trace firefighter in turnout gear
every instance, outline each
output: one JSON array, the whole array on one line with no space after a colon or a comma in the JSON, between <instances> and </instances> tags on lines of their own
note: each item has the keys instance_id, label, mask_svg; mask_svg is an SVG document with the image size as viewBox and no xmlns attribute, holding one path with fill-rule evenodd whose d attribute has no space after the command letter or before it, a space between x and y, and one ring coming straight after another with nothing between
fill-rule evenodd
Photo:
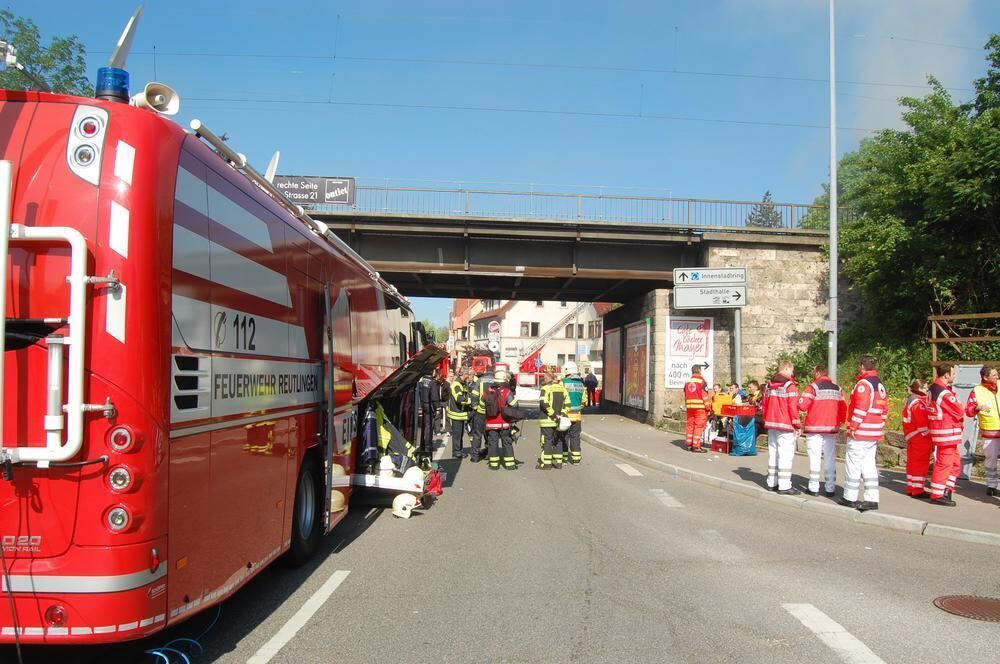
<instances>
[{"instance_id":1,"label":"firefighter in turnout gear","mask_svg":"<svg viewBox=\"0 0 1000 664\"><path fill-rule=\"evenodd\" d=\"M930 503L953 507L955 503L952 496L961 467L961 455L956 446L961 444L965 413L951 387L955 377L955 370L952 365L945 363L935 367L936 378L929 391L929 405L928 420L930 436L935 449L935 460L931 480Z\"/></svg>"},{"instance_id":2,"label":"firefighter in turnout gear","mask_svg":"<svg viewBox=\"0 0 1000 664\"><path fill-rule=\"evenodd\" d=\"M542 378L543 384L539 399L541 442L542 452L536 468L544 470L562 467L561 440L564 434L558 430L560 418L567 415L569 400L569 395L565 387L557 381L552 373L545 373Z\"/></svg>"},{"instance_id":3,"label":"firefighter in turnout gear","mask_svg":"<svg viewBox=\"0 0 1000 664\"><path fill-rule=\"evenodd\" d=\"M838 432L845 420L846 406L843 390L829 378L825 365L816 365L813 374L814 380L801 394L798 401L798 410L805 414L804 431L806 439L810 470L808 485L808 493L815 496L819 494L822 467L826 495L830 497L835 495L836 471L836 445Z\"/></svg>"},{"instance_id":4,"label":"firefighter in turnout gear","mask_svg":"<svg viewBox=\"0 0 1000 664\"><path fill-rule=\"evenodd\" d=\"M796 432L799 426L798 395L797 385L793 379L794 366L786 359L779 364L778 373L772 378L767 386L763 403L763 414L768 434L768 472L766 482L768 488L787 495L795 495L800 492L791 485L792 464L795 450Z\"/></svg>"},{"instance_id":5,"label":"firefighter in turnout gear","mask_svg":"<svg viewBox=\"0 0 1000 664\"><path fill-rule=\"evenodd\" d=\"M859 368L860 372L851 394L847 415L846 432L847 436L845 466L845 485L842 504L856 508L860 511L877 510L879 505L879 480L876 459L877 448L884 436L885 423L888 415L888 399L885 387L878 375L874 358L870 356L863 356ZM864 486L862 502L858 502L862 481Z\"/></svg>"},{"instance_id":6,"label":"firefighter in turnout gear","mask_svg":"<svg viewBox=\"0 0 1000 664\"><path fill-rule=\"evenodd\" d=\"M708 413L710 409L710 400L706 382L701 375L702 366L694 364L691 369L692 375L686 382L684 386L684 392L687 417L686 423L685 442L688 451L703 453L707 451L702 448L702 438L707 422Z\"/></svg>"},{"instance_id":7,"label":"firefighter in turnout gear","mask_svg":"<svg viewBox=\"0 0 1000 664\"><path fill-rule=\"evenodd\" d=\"M488 463L491 470L499 470L502 452L503 467L507 470L515 470L517 463L514 455L512 431L512 421L505 416L504 408L517 408L517 398L507 383L508 379L507 373L502 370L496 370L493 383L485 388L483 395L486 413L485 428L488 447Z\"/></svg>"},{"instance_id":8,"label":"firefighter in turnout gear","mask_svg":"<svg viewBox=\"0 0 1000 664\"><path fill-rule=\"evenodd\" d=\"M472 462L477 463L480 459L484 441L486 414L484 395L489 383L481 370L476 373L474 380L469 385L471 433L471 445L470 456Z\"/></svg>"},{"instance_id":9,"label":"firefighter in turnout gear","mask_svg":"<svg viewBox=\"0 0 1000 664\"><path fill-rule=\"evenodd\" d=\"M437 384L437 374L435 370L435 376L423 376L418 383L418 392L420 408L421 426L421 437L418 457L422 464L426 466L433 457L434 445L434 425L435 413L439 405L439 392Z\"/></svg>"},{"instance_id":10,"label":"firefighter in turnout gear","mask_svg":"<svg viewBox=\"0 0 1000 664\"><path fill-rule=\"evenodd\" d=\"M925 489L927 471L930 466L933 450L928 421L928 411L927 380L916 379L911 382L908 395L902 411L902 427L906 445L907 494L914 498L927 498L928 494Z\"/></svg>"},{"instance_id":11,"label":"firefighter in turnout gear","mask_svg":"<svg viewBox=\"0 0 1000 664\"><path fill-rule=\"evenodd\" d=\"M465 381L468 377L468 371L464 369L458 378L452 373L449 382L449 397L446 409L446 418L448 419L452 442L452 458L462 458L466 455L461 451L465 425L468 420L470 400Z\"/></svg>"},{"instance_id":12,"label":"firefighter in turnout gear","mask_svg":"<svg viewBox=\"0 0 1000 664\"><path fill-rule=\"evenodd\" d=\"M987 489L987 496L997 496L997 462L1000 445L1000 402L998 402L998 368L985 365L981 370L981 384L974 387L966 405L966 416L977 417L980 435L983 441L983 450L985 458Z\"/></svg>"},{"instance_id":13,"label":"firefighter in turnout gear","mask_svg":"<svg viewBox=\"0 0 1000 664\"><path fill-rule=\"evenodd\" d=\"M567 415L571 423L569 430L565 432L565 444L562 450L562 463L579 464L582 459L581 443L582 423L582 410L586 403L586 386L578 373L577 366L574 362L567 362L563 368L563 376L562 383L567 392L569 399L569 406Z\"/></svg>"}]
</instances>

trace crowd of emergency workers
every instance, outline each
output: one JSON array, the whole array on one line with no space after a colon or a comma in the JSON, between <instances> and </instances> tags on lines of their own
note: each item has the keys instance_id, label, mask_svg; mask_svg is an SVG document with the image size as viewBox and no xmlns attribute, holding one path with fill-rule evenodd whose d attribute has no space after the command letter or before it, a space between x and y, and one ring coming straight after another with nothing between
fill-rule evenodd
<instances>
[{"instance_id":1,"label":"crowd of emergency workers","mask_svg":"<svg viewBox=\"0 0 1000 664\"><path fill-rule=\"evenodd\" d=\"M517 386L514 377L501 367L491 374L484 368L463 367L456 372L450 371L445 379L439 371L421 381L419 395L423 420L421 442L418 454L422 462L427 463L433 456L435 429L450 436L453 459L469 458L474 464L486 458L490 470L516 470L523 462L515 457L514 446L520 435L520 423L528 414L519 407L516 394ZM538 402L538 422L540 430L540 451L535 467L540 470L561 469L565 464L574 465L582 462L581 441L583 407L595 402L597 379L587 368L581 377L575 362L568 362L560 369L553 368L540 374L541 387ZM468 450L462 445L467 433L470 437Z\"/></svg>"},{"instance_id":2,"label":"crowd of emergency workers","mask_svg":"<svg viewBox=\"0 0 1000 664\"><path fill-rule=\"evenodd\" d=\"M829 377L826 366L818 365L812 369L812 382L800 393L794 377L794 365L784 360L762 391L758 381L749 381L746 391L733 383L725 393L718 384L711 393L698 365L692 366L692 374L684 386L686 414L685 448L694 453L705 453L703 438L710 421L720 419L723 405L753 405L757 429L766 431L768 438L767 487L781 494L795 495L801 492L792 486L792 462L797 434L804 433L809 463L808 494L818 496L822 485L825 496L836 497L836 445L842 428L846 439L845 474L840 504L864 511L879 509L879 476L876 463L878 445L884 440L890 399L879 376L874 358L867 355L860 360L859 373L847 399L842 388ZM915 499L926 499L934 505L954 506L953 494L963 461L958 448L962 441L965 418L976 418L985 456L987 495L997 496L997 460L1000 449L1000 405L998 401L998 368L984 365L980 373L981 383L973 388L964 408L953 389L956 372L953 366L944 362L936 366L934 380L913 379L902 409L902 425L906 446L906 494Z\"/></svg>"}]
</instances>

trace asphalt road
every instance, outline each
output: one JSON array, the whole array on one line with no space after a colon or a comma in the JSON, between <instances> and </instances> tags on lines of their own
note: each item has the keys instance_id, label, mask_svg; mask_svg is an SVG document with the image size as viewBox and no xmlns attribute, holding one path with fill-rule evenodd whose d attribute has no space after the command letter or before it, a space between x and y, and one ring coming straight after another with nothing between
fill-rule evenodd
<instances>
[{"instance_id":1,"label":"asphalt road","mask_svg":"<svg viewBox=\"0 0 1000 664\"><path fill-rule=\"evenodd\" d=\"M638 467L585 445L583 465L539 472L528 462L516 471L490 471L484 463L442 461L449 476L444 497L429 510L402 521L377 506L352 505L352 515L333 532L312 564L297 570L271 566L223 606L214 625L199 641L205 651L191 662L247 662L287 633L271 662L752 662L817 664L843 662L997 662L999 626L946 614L931 604L936 596L950 594L1000 596L996 548L903 534L770 504ZM29 650L26 662L157 662L143 651L179 637L198 637L216 617L212 610L151 640L108 649ZM517 457L530 462L537 455L537 424L527 422ZM13 661L11 650L0 650L0 662ZM302 626L293 634L288 621Z\"/></svg>"}]
</instances>

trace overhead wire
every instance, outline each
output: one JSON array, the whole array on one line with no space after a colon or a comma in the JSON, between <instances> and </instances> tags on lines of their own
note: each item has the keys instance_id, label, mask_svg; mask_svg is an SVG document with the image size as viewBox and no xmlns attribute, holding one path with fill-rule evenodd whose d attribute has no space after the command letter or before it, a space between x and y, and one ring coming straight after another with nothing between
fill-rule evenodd
<instances>
[{"instance_id":1,"label":"overhead wire","mask_svg":"<svg viewBox=\"0 0 1000 664\"><path fill-rule=\"evenodd\" d=\"M411 64L435 64L511 68L556 69L567 70L657 74L730 78L756 80L769 80L828 84L828 78L771 74L761 74L616 65L547 63L543 62L522 62L437 58L302 54L231 52L157 51L156 56L219 58L240 58L308 60L335 61L333 60ZM838 80L837 84L866 86L927 89L929 84L899 83L874 81ZM134 51L132 55L152 55L153 51ZM953 91L971 91L971 88L948 87ZM96 54L104 54L106 51L90 51Z\"/></svg>"},{"instance_id":2,"label":"overhead wire","mask_svg":"<svg viewBox=\"0 0 1000 664\"><path fill-rule=\"evenodd\" d=\"M629 113L532 108L405 103L327 100L308 100L261 98L207 97L190 96L185 99L189 102L229 102L242 104L287 104L294 105L390 108L413 110L430 110L549 115L600 118L647 119L682 122L697 122L742 125L815 129L828 129L829 125L819 124L737 119L640 113ZM878 129L840 126L839 130L873 133Z\"/></svg>"}]
</instances>

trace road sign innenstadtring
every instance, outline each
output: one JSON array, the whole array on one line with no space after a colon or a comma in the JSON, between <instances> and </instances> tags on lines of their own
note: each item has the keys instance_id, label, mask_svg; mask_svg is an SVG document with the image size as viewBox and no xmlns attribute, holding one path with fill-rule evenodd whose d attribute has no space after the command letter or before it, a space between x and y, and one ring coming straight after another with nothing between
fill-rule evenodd
<instances>
[{"instance_id":1,"label":"road sign innenstadtring","mask_svg":"<svg viewBox=\"0 0 1000 664\"><path fill-rule=\"evenodd\" d=\"M742 267L722 268L711 268L694 267L690 268L674 268L673 273L673 281L675 286L696 285L745 285L747 281L746 268Z\"/></svg>"}]
</instances>

